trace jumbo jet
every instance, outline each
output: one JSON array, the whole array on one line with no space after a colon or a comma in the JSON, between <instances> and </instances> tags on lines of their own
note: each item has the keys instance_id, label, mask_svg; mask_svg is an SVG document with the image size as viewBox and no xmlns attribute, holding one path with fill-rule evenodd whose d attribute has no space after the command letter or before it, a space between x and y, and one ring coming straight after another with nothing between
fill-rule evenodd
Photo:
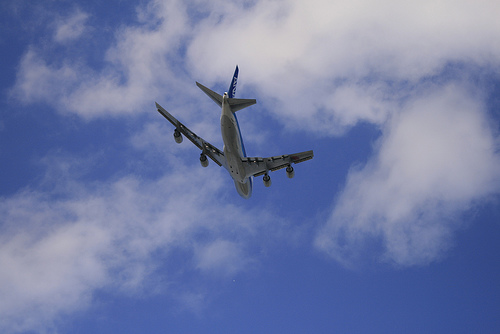
<instances>
[{"instance_id":1,"label":"jumbo jet","mask_svg":"<svg viewBox=\"0 0 500 334\"><path fill-rule=\"evenodd\" d=\"M218 165L224 167L230 174L233 180L237 191L241 197L248 199L252 193L252 177L263 176L264 187L269 187L272 183L268 172L286 168L287 177L293 178L295 173L291 163L296 164L313 158L313 150L292 154L288 154L265 158L259 157L247 157L237 118L235 113L240 110L256 103L256 99L240 99L235 97L239 68L237 65L228 91L221 95L196 82L197 86L215 102L222 110L220 121L222 137L224 145L222 151L195 134L157 103L156 104L158 112L174 125L175 129L173 134L176 142L180 144L183 140L183 135L202 151L199 159L203 167L207 167L209 163L208 157Z\"/></svg>"}]
</instances>

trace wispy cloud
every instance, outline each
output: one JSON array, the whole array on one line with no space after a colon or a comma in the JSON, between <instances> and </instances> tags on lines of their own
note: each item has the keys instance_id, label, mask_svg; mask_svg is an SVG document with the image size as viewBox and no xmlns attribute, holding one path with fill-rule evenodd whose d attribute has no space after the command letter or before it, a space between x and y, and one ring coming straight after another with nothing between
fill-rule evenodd
<instances>
[{"instance_id":1,"label":"wispy cloud","mask_svg":"<svg viewBox=\"0 0 500 334\"><path fill-rule=\"evenodd\" d=\"M104 66L97 70L78 59L70 59L63 64L52 64L46 58L50 57L50 46L32 48L21 63L15 91L21 101L37 98L54 105L62 111L75 112L84 117L137 112L157 96L181 96L193 91L190 73L196 73L196 79L212 83L216 80L225 80L236 62L245 72L253 74L245 78L244 85L251 85L263 97L262 103L292 126L307 127L326 134L340 134L360 122L383 124L407 94L406 90L440 73L446 64L464 62L497 68L500 49L492 40L499 40L498 4L486 0L480 5L467 0L439 2L425 1L412 4L388 0L375 4L368 1L343 2L313 1L306 4L300 1L242 2L223 6L213 1L196 2L196 12L188 1L167 0L151 2L138 10L138 24L122 27L115 35L115 42L107 47ZM85 14L77 13L59 25L63 31L72 30L64 27L81 27L85 21ZM51 79L63 73L61 84ZM229 52L221 52L221 45L230 45ZM62 96L52 93L61 90L68 92ZM39 86L50 87L41 92Z\"/></svg>"},{"instance_id":2,"label":"wispy cloud","mask_svg":"<svg viewBox=\"0 0 500 334\"><path fill-rule=\"evenodd\" d=\"M60 66L51 66L36 53L33 49L29 49L20 61L19 68L17 75L17 81L14 87L11 91L12 96L25 104L38 103L43 102L48 104L52 104L56 101L61 101L71 92L77 82L78 78L81 78L80 72L77 67L71 66L67 64Z\"/></svg>"},{"instance_id":3,"label":"wispy cloud","mask_svg":"<svg viewBox=\"0 0 500 334\"><path fill-rule=\"evenodd\" d=\"M78 10L70 16L64 18L60 18L55 24L56 26L54 36L54 40L59 43L63 43L67 42L72 41L80 37L85 31L86 27L86 23L89 17L88 14Z\"/></svg>"},{"instance_id":4,"label":"wispy cloud","mask_svg":"<svg viewBox=\"0 0 500 334\"><path fill-rule=\"evenodd\" d=\"M498 153L498 139L483 106L463 87L450 85L443 87L433 87L433 91L411 101L391 120L375 154L363 168L350 170L346 185L336 202L332 213L326 225L317 236L316 245L337 260L347 264L369 254L400 265L426 264L440 258L450 246L453 232L464 225L460 215L480 200L500 192L500 157Z\"/></svg>"},{"instance_id":5,"label":"wispy cloud","mask_svg":"<svg viewBox=\"0 0 500 334\"><path fill-rule=\"evenodd\" d=\"M152 3L140 12L140 22L136 25L127 26L117 29L115 42L111 45L106 45L97 71L94 64L84 61L87 51L83 48L79 50L70 45L65 48L56 44L32 45L21 60L16 82L11 94L23 103L45 102L63 112L73 112L87 119L100 116L119 115L134 113L150 107L156 96L177 96L182 92L193 90L191 81L188 89L186 83L173 74L178 71L178 65L183 63L177 51L183 46L182 40L188 37L191 32L188 22L186 8L180 2L169 1L165 2ZM81 12L60 23L55 37L56 41L63 41L80 36L87 16ZM71 55L62 61L54 61L54 53L60 53L62 49L55 49L60 47ZM88 30L96 31L96 27L87 26Z\"/></svg>"},{"instance_id":6,"label":"wispy cloud","mask_svg":"<svg viewBox=\"0 0 500 334\"><path fill-rule=\"evenodd\" d=\"M250 264L251 261L243 255L241 247L233 241L220 239L212 242L197 249L196 254L196 258L197 268L208 273L214 272L218 274L222 273L226 275L233 275L238 272L243 270L247 270L251 267Z\"/></svg>"},{"instance_id":7,"label":"wispy cloud","mask_svg":"<svg viewBox=\"0 0 500 334\"><path fill-rule=\"evenodd\" d=\"M250 253L245 244L259 228L255 223L256 214L262 222L268 219L255 212L251 213L217 200L214 194L221 190L220 174L215 170L209 178L205 169L185 169L148 182L130 175L109 183L83 184L61 170L52 190L40 191L27 189L0 201L0 215L2 222L0 241L0 305L1 329L9 332L46 328L57 322L61 316L86 308L92 304L94 292L101 289L122 290L128 293L140 292L154 274L161 275L158 270L166 259L170 259L171 267L162 269L166 273L190 268L217 276L234 275L248 269L248 265L255 254ZM175 248L191 255L191 262L177 263L168 256Z\"/></svg>"}]
</instances>

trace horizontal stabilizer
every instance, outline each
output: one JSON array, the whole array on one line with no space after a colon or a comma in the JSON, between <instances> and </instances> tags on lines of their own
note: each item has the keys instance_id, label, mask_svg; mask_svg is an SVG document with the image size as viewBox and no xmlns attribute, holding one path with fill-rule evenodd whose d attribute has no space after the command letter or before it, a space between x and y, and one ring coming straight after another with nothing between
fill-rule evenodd
<instances>
[{"instance_id":1,"label":"horizontal stabilizer","mask_svg":"<svg viewBox=\"0 0 500 334\"><path fill-rule=\"evenodd\" d=\"M198 82L196 82L196 85L207 95L220 107L222 107L222 105L223 97L219 94L206 87Z\"/></svg>"},{"instance_id":2,"label":"horizontal stabilizer","mask_svg":"<svg viewBox=\"0 0 500 334\"><path fill-rule=\"evenodd\" d=\"M245 108L254 104L256 104L256 100L254 99L245 99L233 98L229 98L228 101L231 108L231 110L233 113L237 111Z\"/></svg>"}]
</instances>

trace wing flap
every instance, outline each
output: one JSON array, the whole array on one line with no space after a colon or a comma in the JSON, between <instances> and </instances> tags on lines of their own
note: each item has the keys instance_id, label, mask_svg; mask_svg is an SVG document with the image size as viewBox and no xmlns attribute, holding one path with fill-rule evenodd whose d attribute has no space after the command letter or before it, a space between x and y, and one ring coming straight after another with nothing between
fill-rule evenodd
<instances>
[{"instance_id":1,"label":"wing flap","mask_svg":"<svg viewBox=\"0 0 500 334\"><path fill-rule=\"evenodd\" d=\"M313 158L312 152L311 150L311 154L312 155L308 156L294 160L292 159L295 164L310 160Z\"/></svg>"}]
</instances>

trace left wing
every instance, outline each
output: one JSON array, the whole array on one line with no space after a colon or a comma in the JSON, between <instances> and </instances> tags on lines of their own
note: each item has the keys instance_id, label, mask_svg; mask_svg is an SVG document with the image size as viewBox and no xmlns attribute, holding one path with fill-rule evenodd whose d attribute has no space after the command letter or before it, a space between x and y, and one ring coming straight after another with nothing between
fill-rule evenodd
<instances>
[{"instance_id":1,"label":"left wing","mask_svg":"<svg viewBox=\"0 0 500 334\"><path fill-rule=\"evenodd\" d=\"M312 150L304 152L284 155L266 158L254 157L247 157L241 158L247 172L247 176L258 176L266 174L269 171L275 171L289 166L293 163L295 164L312 159L314 155Z\"/></svg>"},{"instance_id":2,"label":"left wing","mask_svg":"<svg viewBox=\"0 0 500 334\"><path fill-rule=\"evenodd\" d=\"M227 164L223 152L202 138L198 136L180 122L173 116L157 103L155 101L158 112L161 114L170 122L175 126L177 130L181 133L188 139L196 146L203 151L203 153L209 157L217 164L226 168Z\"/></svg>"}]
</instances>

